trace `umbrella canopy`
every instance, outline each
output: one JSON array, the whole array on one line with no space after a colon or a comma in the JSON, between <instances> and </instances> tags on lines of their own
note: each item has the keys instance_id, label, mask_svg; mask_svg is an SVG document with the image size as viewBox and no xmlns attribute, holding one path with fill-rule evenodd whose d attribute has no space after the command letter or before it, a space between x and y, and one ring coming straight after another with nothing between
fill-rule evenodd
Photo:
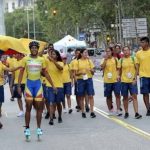
<instances>
[{"instance_id":1,"label":"umbrella canopy","mask_svg":"<svg viewBox=\"0 0 150 150\"><path fill-rule=\"evenodd\" d=\"M28 54L28 52L22 44L19 39L8 36L4 36L0 35L0 50L4 52L5 52L11 49L11 50L15 50L14 51L19 53Z\"/></svg>"},{"instance_id":2,"label":"umbrella canopy","mask_svg":"<svg viewBox=\"0 0 150 150\"><path fill-rule=\"evenodd\" d=\"M73 37L69 35L66 36L62 39L55 43L54 42L54 47L55 49L61 51L62 49L65 54L67 50L69 48L75 48L86 47L86 45L85 41L79 41Z\"/></svg>"}]
</instances>

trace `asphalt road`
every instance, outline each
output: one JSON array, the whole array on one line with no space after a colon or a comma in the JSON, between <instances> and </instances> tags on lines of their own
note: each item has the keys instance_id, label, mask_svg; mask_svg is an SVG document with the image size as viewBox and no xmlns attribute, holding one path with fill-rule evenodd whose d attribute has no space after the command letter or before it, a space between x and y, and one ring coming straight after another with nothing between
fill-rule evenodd
<instances>
[{"instance_id":1,"label":"asphalt road","mask_svg":"<svg viewBox=\"0 0 150 150\"><path fill-rule=\"evenodd\" d=\"M36 129L35 110L32 111L31 128L31 142L26 142L23 131L24 131L24 117L20 118L17 117L18 110L17 101L11 102L9 99L10 97L8 85L5 86L5 102L3 106L3 115L0 119L4 126L2 130L0 130L0 150L41 150L45 149L60 150L113 150L149 150L150 144L150 117L146 117L146 113L144 104L141 95L139 95L139 112L142 114L143 118L139 120L134 119L134 114L133 110L132 101L129 105L129 109L130 117L126 120L122 117L115 117L117 116L110 117L108 116L106 104L103 95L103 84L101 76L99 73L96 73L94 80L94 85L96 93L95 98L95 109L97 117L94 119L90 119L90 114L88 114L86 119L81 119L81 114L74 109L73 114L63 114L63 124L58 124L56 119L54 127L48 124L49 121L43 118L42 123L43 134L40 141L37 140L36 133ZM73 96L72 98L73 108L75 107L75 101Z\"/></svg>"}]
</instances>

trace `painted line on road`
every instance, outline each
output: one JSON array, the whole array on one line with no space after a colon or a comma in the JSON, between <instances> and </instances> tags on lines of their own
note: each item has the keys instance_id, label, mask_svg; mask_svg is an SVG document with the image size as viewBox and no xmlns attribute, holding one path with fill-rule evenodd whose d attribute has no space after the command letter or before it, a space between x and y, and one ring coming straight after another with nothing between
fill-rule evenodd
<instances>
[{"instance_id":1,"label":"painted line on road","mask_svg":"<svg viewBox=\"0 0 150 150\"><path fill-rule=\"evenodd\" d=\"M121 120L114 116L111 116L106 112L96 107L94 107L95 112L96 112L102 116L108 119L109 119L114 122L125 128L126 128L135 133L149 140L150 140L150 134L149 133L134 126L130 124L125 122L126 121ZM71 99L75 100L76 99L75 96L71 96Z\"/></svg>"},{"instance_id":2,"label":"painted line on road","mask_svg":"<svg viewBox=\"0 0 150 150\"><path fill-rule=\"evenodd\" d=\"M110 115L106 112L102 110L95 107L95 111L106 118L111 120L124 127L135 133L144 137L145 137L145 138L150 140L150 134L149 133L142 130L128 123L126 123L126 122L121 120L114 116L108 116ZM94 80L99 82L103 82L103 80L95 79Z\"/></svg>"},{"instance_id":3,"label":"painted line on road","mask_svg":"<svg viewBox=\"0 0 150 150\"><path fill-rule=\"evenodd\" d=\"M137 134L140 135L145 138L150 140L150 134L149 133L142 130L128 123L126 123L126 122L121 120L114 116L109 116L109 114L95 107L95 112L96 112L108 119L109 119L124 127Z\"/></svg>"}]
</instances>

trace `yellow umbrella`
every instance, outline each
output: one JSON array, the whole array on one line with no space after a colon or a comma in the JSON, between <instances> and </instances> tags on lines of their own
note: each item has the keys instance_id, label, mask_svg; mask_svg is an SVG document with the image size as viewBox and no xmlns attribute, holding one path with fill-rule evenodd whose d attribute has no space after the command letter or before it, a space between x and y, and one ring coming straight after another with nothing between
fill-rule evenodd
<instances>
[{"instance_id":1,"label":"yellow umbrella","mask_svg":"<svg viewBox=\"0 0 150 150\"><path fill-rule=\"evenodd\" d=\"M29 52L20 41L19 39L8 36L4 36L0 35L0 50L5 51L9 50L10 49L17 51L17 52L25 54L29 54Z\"/></svg>"},{"instance_id":2,"label":"yellow umbrella","mask_svg":"<svg viewBox=\"0 0 150 150\"><path fill-rule=\"evenodd\" d=\"M33 42L33 39L32 39L23 38L19 39L24 47L26 47L24 48L30 52L29 48L29 44L32 40ZM45 42L36 40L38 42L39 42L40 46L39 49L39 53L41 51L46 47L47 43Z\"/></svg>"}]
</instances>

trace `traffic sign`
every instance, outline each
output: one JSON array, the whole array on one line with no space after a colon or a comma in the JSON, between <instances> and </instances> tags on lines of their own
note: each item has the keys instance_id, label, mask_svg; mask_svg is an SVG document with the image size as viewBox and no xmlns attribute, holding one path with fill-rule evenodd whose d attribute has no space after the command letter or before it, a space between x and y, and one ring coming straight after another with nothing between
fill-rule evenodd
<instances>
[{"instance_id":1,"label":"traffic sign","mask_svg":"<svg viewBox=\"0 0 150 150\"><path fill-rule=\"evenodd\" d=\"M145 18L137 18L133 19L134 18L130 19L122 19L122 24L123 38L133 38L146 36L148 35L147 30L147 19Z\"/></svg>"}]
</instances>

